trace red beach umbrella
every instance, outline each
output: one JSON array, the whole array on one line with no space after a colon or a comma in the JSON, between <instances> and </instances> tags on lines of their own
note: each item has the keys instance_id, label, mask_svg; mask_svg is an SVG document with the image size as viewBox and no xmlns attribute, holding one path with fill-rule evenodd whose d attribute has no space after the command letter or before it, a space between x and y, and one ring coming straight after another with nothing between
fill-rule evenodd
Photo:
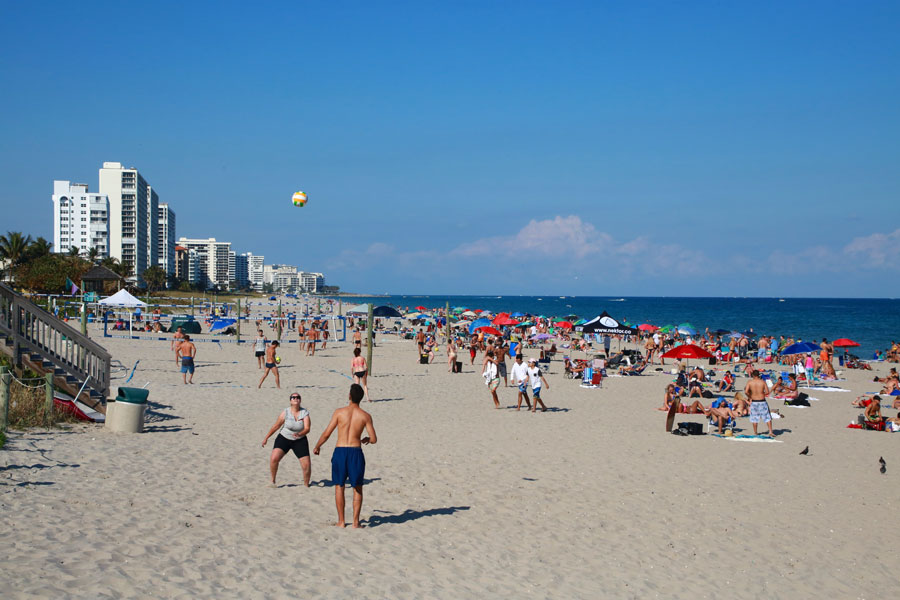
<instances>
[{"instance_id":1,"label":"red beach umbrella","mask_svg":"<svg viewBox=\"0 0 900 600\"><path fill-rule=\"evenodd\" d=\"M661 358L709 358L713 356L711 353L699 346L692 344L686 344L684 345L678 346L662 355Z\"/></svg>"},{"instance_id":2,"label":"red beach umbrella","mask_svg":"<svg viewBox=\"0 0 900 600\"><path fill-rule=\"evenodd\" d=\"M656 326L649 324L645 323L638 326L638 329L642 331L655 331L660 328Z\"/></svg>"},{"instance_id":3,"label":"red beach umbrella","mask_svg":"<svg viewBox=\"0 0 900 600\"><path fill-rule=\"evenodd\" d=\"M508 316L503 317L499 317L494 319L493 324L501 326L510 326L517 325L521 322Z\"/></svg>"},{"instance_id":4,"label":"red beach umbrella","mask_svg":"<svg viewBox=\"0 0 900 600\"><path fill-rule=\"evenodd\" d=\"M553 324L556 325L554 326L561 328L568 329L572 329L573 325L571 322L565 321L560 321Z\"/></svg>"},{"instance_id":5,"label":"red beach umbrella","mask_svg":"<svg viewBox=\"0 0 900 600\"><path fill-rule=\"evenodd\" d=\"M856 347L860 346L860 344L852 340L845 338L840 338L832 342L834 347Z\"/></svg>"},{"instance_id":6,"label":"red beach umbrella","mask_svg":"<svg viewBox=\"0 0 900 600\"><path fill-rule=\"evenodd\" d=\"M417 305L416 310L422 311L427 310L427 308L423 306L418 306Z\"/></svg>"},{"instance_id":7,"label":"red beach umbrella","mask_svg":"<svg viewBox=\"0 0 900 600\"><path fill-rule=\"evenodd\" d=\"M487 326L483 326L475 329L475 331L481 331L488 334L493 335L501 335L500 331L493 327Z\"/></svg>"}]
</instances>

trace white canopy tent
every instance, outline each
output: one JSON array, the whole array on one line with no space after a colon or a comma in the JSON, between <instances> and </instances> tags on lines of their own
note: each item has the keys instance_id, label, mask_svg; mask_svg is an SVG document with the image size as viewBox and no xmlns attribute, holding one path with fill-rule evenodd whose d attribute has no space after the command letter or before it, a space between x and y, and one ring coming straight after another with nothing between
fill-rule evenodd
<instances>
[{"instance_id":1,"label":"white canopy tent","mask_svg":"<svg viewBox=\"0 0 900 600\"><path fill-rule=\"evenodd\" d=\"M99 301L99 305L103 307L120 308L132 309L128 311L129 321L129 335L131 335L133 328L133 319L134 309L146 308L147 304L133 296L126 289L121 289L115 294ZM104 333L106 326L104 323Z\"/></svg>"},{"instance_id":2,"label":"white canopy tent","mask_svg":"<svg viewBox=\"0 0 900 600\"><path fill-rule=\"evenodd\" d=\"M348 314L368 314L368 304L361 304L352 307L345 312Z\"/></svg>"}]
</instances>

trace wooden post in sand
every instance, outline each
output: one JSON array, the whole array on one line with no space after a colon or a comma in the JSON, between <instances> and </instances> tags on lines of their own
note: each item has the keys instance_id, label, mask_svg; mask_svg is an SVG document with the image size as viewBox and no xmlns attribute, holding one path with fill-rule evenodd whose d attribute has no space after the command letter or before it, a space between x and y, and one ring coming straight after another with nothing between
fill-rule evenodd
<instances>
[{"instance_id":1,"label":"wooden post in sand","mask_svg":"<svg viewBox=\"0 0 900 600\"><path fill-rule=\"evenodd\" d=\"M238 297L236 308L236 342L239 344L241 341L241 325L240 321L241 317L241 301Z\"/></svg>"},{"instance_id":2,"label":"wooden post in sand","mask_svg":"<svg viewBox=\"0 0 900 600\"><path fill-rule=\"evenodd\" d=\"M81 307L81 332L83 335L87 335L87 306L82 300Z\"/></svg>"},{"instance_id":3,"label":"wooden post in sand","mask_svg":"<svg viewBox=\"0 0 900 600\"><path fill-rule=\"evenodd\" d=\"M367 358L368 374L372 376L373 338L374 325L373 318L373 311L374 307L372 303L368 303L368 310L367 333Z\"/></svg>"},{"instance_id":4,"label":"wooden post in sand","mask_svg":"<svg viewBox=\"0 0 900 600\"><path fill-rule=\"evenodd\" d=\"M342 316L342 301L343 300L339 299L338 304L339 304L338 311L338 315L339 317Z\"/></svg>"},{"instance_id":5,"label":"wooden post in sand","mask_svg":"<svg viewBox=\"0 0 900 600\"><path fill-rule=\"evenodd\" d=\"M277 320L277 338L280 343L282 336L282 319L281 321L282 313L282 304L280 299L278 303Z\"/></svg>"},{"instance_id":6,"label":"wooden post in sand","mask_svg":"<svg viewBox=\"0 0 900 600\"><path fill-rule=\"evenodd\" d=\"M11 376L6 366L0 365L0 432L6 432L8 424L8 412L10 393Z\"/></svg>"},{"instance_id":7,"label":"wooden post in sand","mask_svg":"<svg viewBox=\"0 0 900 600\"><path fill-rule=\"evenodd\" d=\"M45 376L45 390L46 394L44 411L45 425L48 426L52 424L53 412L53 398L54 394L53 385L53 374L48 372Z\"/></svg>"},{"instance_id":8,"label":"wooden post in sand","mask_svg":"<svg viewBox=\"0 0 900 600\"><path fill-rule=\"evenodd\" d=\"M449 301L447 301L445 311L445 319L444 330L446 338L446 342L449 344L451 339L450 320L450 306Z\"/></svg>"}]
</instances>

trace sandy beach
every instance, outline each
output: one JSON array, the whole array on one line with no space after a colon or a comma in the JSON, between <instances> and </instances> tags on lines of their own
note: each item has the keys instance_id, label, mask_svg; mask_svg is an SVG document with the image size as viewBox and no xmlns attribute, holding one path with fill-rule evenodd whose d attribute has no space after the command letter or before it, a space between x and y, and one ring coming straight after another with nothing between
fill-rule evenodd
<instances>
[{"instance_id":1,"label":"sandy beach","mask_svg":"<svg viewBox=\"0 0 900 600\"><path fill-rule=\"evenodd\" d=\"M663 387L673 377L648 369L644 377L606 378L601 389L584 389L564 376L560 359L551 364L546 414L494 409L478 368L465 364L463 374L448 374L443 352L432 365L418 365L414 343L380 335L369 386L374 402L362 404L373 416L379 444L365 448L367 467L362 530L336 529L330 459L334 437L312 461L312 487L302 488L300 466L291 455L282 461L276 490L267 487L270 446L261 448L262 439L295 389L312 415L311 446L317 440L334 409L347 404L352 343L332 343L313 357L303 357L296 343L281 348L281 391L271 378L257 391L259 375L251 344L199 343L195 386L183 386L168 342L98 338L125 366L141 360L132 384L149 386L151 403L145 434L115 434L100 426L80 425L49 431L12 432L0 458L0 582L3 598L246 597L472 598L715 597L886 597L900 545L889 524L900 488L900 456L894 435L845 428L861 411L849 406L859 393L879 390L869 371L845 371L839 385L852 393L816 392L810 409L772 405L787 416L775 422L778 443L742 443L709 436L679 437L664 433ZM499 388L504 407L515 405L515 387ZM878 457L887 460L887 474L879 473ZM685 415L677 420L702 421L702 416ZM890 365L880 364L873 373L883 375Z\"/></svg>"}]
</instances>

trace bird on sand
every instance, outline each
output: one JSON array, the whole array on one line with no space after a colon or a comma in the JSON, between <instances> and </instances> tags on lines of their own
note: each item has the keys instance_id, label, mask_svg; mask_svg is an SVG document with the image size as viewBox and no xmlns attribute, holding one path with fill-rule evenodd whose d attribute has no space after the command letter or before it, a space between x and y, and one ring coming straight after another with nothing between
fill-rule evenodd
<instances>
[{"instance_id":1,"label":"bird on sand","mask_svg":"<svg viewBox=\"0 0 900 600\"><path fill-rule=\"evenodd\" d=\"M808 455L809 451L809 446L807 446L798 454L803 455Z\"/></svg>"}]
</instances>

